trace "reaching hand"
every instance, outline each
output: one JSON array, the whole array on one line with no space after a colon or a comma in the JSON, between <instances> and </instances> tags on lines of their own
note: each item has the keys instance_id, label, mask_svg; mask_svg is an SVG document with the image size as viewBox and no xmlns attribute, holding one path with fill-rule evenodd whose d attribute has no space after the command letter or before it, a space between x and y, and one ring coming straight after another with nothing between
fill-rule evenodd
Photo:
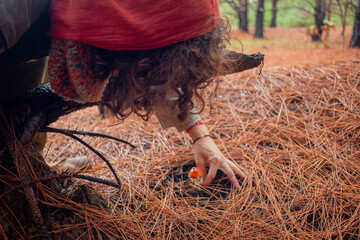
<instances>
[{"instance_id":1,"label":"reaching hand","mask_svg":"<svg viewBox=\"0 0 360 240\"><path fill-rule=\"evenodd\" d=\"M245 180L246 176L239 168L236 164L225 157L214 142L210 137L204 137L197 140L194 144L195 161L197 165L203 172L203 176L202 185L209 185L216 175L218 169L222 170L230 179L234 187L239 189L240 185L236 177L236 174ZM204 125L200 125L193 128L189 134L193 139L197 137L208 133L207 129ZM205 171L207 166L209 166L209 172Z\"/></svg>"}]
</instances>

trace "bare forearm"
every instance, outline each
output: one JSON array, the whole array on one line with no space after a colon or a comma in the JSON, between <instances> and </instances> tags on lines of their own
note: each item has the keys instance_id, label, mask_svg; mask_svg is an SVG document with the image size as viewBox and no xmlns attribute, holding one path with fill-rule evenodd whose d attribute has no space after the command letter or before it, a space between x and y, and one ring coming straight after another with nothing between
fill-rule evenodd
<instances>
[{"instance_id":1,"label":"bare forearm","mask_svg":"<svg viewBox=\"0 0 360 240\"><path fill-rule=\"evenodd\" d=\"M208 128L203 124L201 124L196 126L195 126L188 132L193 141L198 138L205 135L209 134Z\"/></svg>"}]
</instances>

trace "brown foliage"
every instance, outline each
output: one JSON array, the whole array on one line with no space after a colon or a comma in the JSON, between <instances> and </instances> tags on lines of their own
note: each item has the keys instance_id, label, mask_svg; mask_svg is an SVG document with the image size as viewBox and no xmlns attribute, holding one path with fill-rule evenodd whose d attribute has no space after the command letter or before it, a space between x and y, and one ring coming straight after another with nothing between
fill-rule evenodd
<instances>
[{"instance_id":1,"label":"brown foliage","mask_svg":"<svg viewBox=\"0 0 360 240\"><path fill-rule=\"evenodd\" d=\"M116 119L109 119L99 122L95 116L96 109L89 109L69 118L74 119L73 126L80 121L86 121L89 128L112 133L138 145L135 151L108 141L99 140L91 143L105 152L112 160L123 182L123 192L119 193L109 188L102 188L103 194L113 196L108 200L114 211L88 211L86 223L99 231L115 233L124 238L177 239L278 239L354 238L359 236L360 174L359 161L360 151L359 118L360 104L359 91L360 63L348 61L329 65L314 65L310 67L279 67L264 69L263 77L250 73L237 74L226 77L222 83L211 114L204 112L208 124L217 138L216 142L227 156L235 161L250 178L242 184L242 191L230 190L228 181L219 174L218 179L208 189L192 185L186 176L193 163L191 147L186 136L171 129L161 132L155 121L139 122L138 118L132 117L120 125L114 126ZM111 178L109 171L101 164L94 162L92 173L97 176ZM53 135L47 158L55 154L54 150L59 149L63 140ZM68 125L67 121L59 121L57 125ZM72 144L68 150L80 148Z\"/></svg>"}]
</instances>

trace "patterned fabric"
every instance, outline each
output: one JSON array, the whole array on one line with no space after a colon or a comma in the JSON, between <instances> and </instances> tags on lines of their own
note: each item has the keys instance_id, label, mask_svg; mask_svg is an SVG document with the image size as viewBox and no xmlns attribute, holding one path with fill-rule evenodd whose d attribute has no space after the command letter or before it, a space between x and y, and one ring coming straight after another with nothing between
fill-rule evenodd
<instances>
[{"instance_id":1,"label":"patterned fabric","mask_svg":"<svg viewBox=\"0 0 360 240\"><path fill-rule=\"evenodd\" d=\"M175 126L179 132L184 131L192 125L201 120L200 116L197 113L197 111L194 107L189 113L187 119L181 122L177 117L178 113L180 112L178 107L173 107L175 102L178 98L178 94L174 91L169 91L166 95L166 101L162 101L157 103L153 106L153 112L163 129Z\"/></svg>"},{"instance_id":2,"label":"patterned fabric","mask_svg":"<svg viewBox=\"0 0 360 240\"><path fill-rule=\"evenodd\" d=\"M182 122L177 118L178 108L172 109L169 108L169 107L165 107L161 109L160 108L154 109L154 114L157 118L162 128L166 129L167 128L172 127L176 127L176 128L179 132L184 131L188 128L193 125L197 122L201 120L201 117L196 113L196 109L193 109L189 114L187 118Z\"/></svg>"},{"instance_id":3,"label":"patterned fabric","mask_svg":"<svg viewBox=\"0 0 360 240\"><path fill-rule=\"evenodd\" d=\"M91 66L91 49L89 45L71 40L59 40L53 39L49 56L49 66L48 71L50 83L53 90L58 94L64 97L64 98L78 102L96 102L100 101L108 81L95 81Z\"/></svg>"}]
</instances>

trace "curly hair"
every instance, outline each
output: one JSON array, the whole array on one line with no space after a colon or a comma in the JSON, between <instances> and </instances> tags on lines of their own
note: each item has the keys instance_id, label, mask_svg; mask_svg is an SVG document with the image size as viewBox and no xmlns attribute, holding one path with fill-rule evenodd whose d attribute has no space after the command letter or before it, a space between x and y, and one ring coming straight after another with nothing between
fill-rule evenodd
<instances>
[{"instance_id":1,"label":"curly hair","mask_svg":"<svg viewBox=\"0 0 360 240\"><path fill-rule=\"evenodd\" d=\"M204 100L199 91L212 82L221 71L221 67L226 60L222 51L225 47L226 42L228 42L230 29L228 21L222 19L217 26L210 32L194 38L165 47L147 50L119 50L121 51L107 50L93 47L92 52L92 61L94 74L97 81L102 81L109 79L103 99L104 104L108 106L113 113L120 119L125 119L133 112L145 120L148 120L154 103L163 99L169 90L175 91L179 96L173 107L178 106L179 110L178 118L182 121L186 119L188 113L194 106L193 100L198 100L201 104L200 113L204 107Z\"/></svg>"}]
</instances>

